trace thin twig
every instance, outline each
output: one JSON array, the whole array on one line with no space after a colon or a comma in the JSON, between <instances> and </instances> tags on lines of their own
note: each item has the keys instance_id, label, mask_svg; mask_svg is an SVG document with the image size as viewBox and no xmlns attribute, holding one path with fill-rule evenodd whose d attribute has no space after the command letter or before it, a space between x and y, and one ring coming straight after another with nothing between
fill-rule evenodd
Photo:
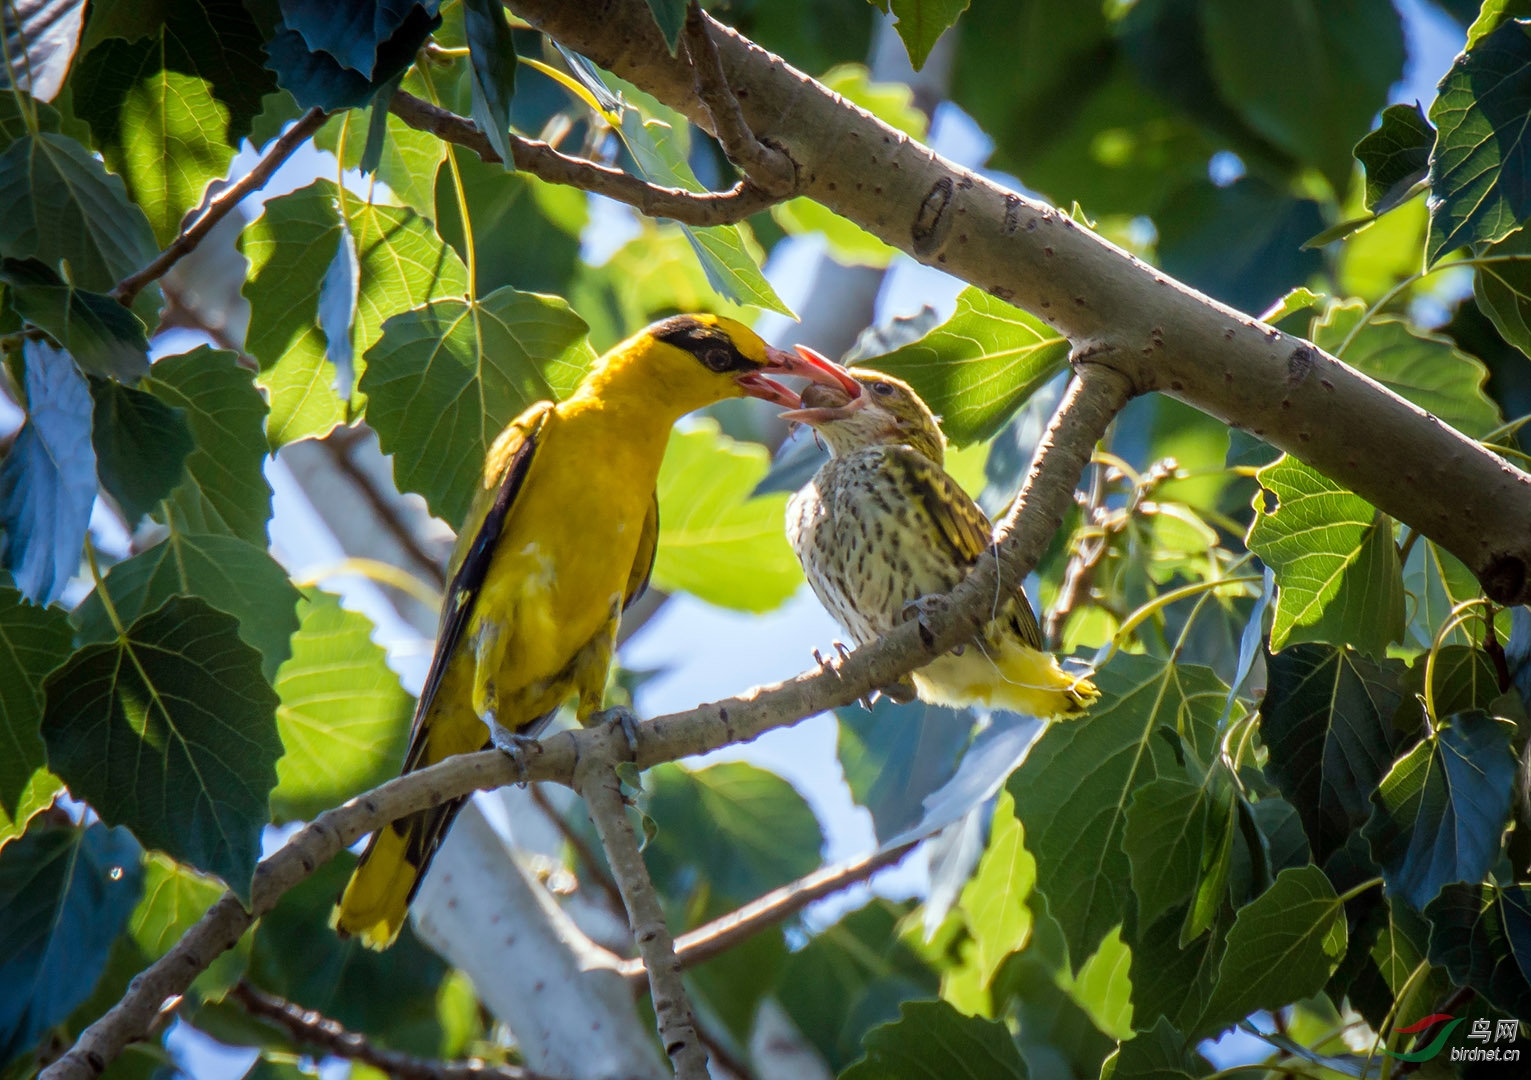
<instances>
[{"instance_id":1,"label":"thin twig","mask_svg":"<svg viewBox=\"0 0 1531 1080\"><path fill-rule=\"evenodd\" d=\"M761 142L745 120L737 99L729 86L717 47L711 36L708 22L696 0L692 0L688 10L685 32L685 39L695 75L697 96L709 114L713 131L729 160L759 188L773 195L785 198L793 193L797 185L795 165L786 154Z\"/></svg>"},{"instance_id":2,"label":"thin twig","mask_svg":"<svg viewBox=\"0 0 1531 1080\"><path fill-rule=\"evenodd\" d=\"M623 910L621 894L616 882L612 878L599 858L583 837L548 799L540 784L531 784L530 791L532 800L552 822L573 849L578 859L585 869L587 877L599 888L615 911Z\"/></svg>"},{"instance_id":3,"label":"thin twig","mask_svg":"<svg viewBox=\"0 0 1531 1080\"><path fill-rule=\"evenodd\" d=\"M599 194L630 206L647 216L668 218L692 226L709 226L735 223L781 201L746 179L726 191L698 193L653 185L620 170L561 153L548 144L510 134L509 139L516 168L545 180ZM497 162L501 160L485 135L469 120L403 91L395 93L389 109L407 125L476 152L484 161Z\"/></svg>"},{"instance_id":4,"label":"thin twig","mask_svg":"<svg viewBox=\"0 0 1531 1080\"><path fill-rule=\"evenodd\" d=\"M721 954L747 938L794 915L815 901L866 879L881 869L898 862L921 841L916 841L820 869L792 883L777 889L734 911L680 936L675 941L675 953L685 968L691 968ZM645 972L642 959L629 959L617 969L624 978L635 981L644 978Z\"/></svg>"},{"instance_id":5,"label":"thin twig","mask_svg":"<svg viewBox=\"0 0 1531 1080\"><path fill-rule=\"evenodd\" d=\"M756 738L762 733L855 701L877 687L889 685L974 635L989 616L994 596L1015 587L1036 564L1059 525L1094 445L1131 394L1127 379L1107 367L1085 364L1069 386L1039 447L1021 494L1000 525L992 551L949 596L947 604L922 619L908 621L832 665L815 666L787 681L645 722L638 726L636 764L642 769ZM165 1000L185 992L195 977L238 941L256 918L273 908L279 898L352 843L385 824L474 791L525 781L573 782L576 765L597 756L609 763L629 758L625 743L616 757L603 728L561 731L525 749L523 771L498 749L461 755L390 781L316 817L257 867L251 884L249 911L233 893L225 893L167 952L134 979L122 999L81 1033L70 1050L41 1073L41 1080L95 1080L129 1043L143 1036Z\"/></svg>"},{"instance_id":6,"label":"thin twig","mask_svg":"<svg viewBox=\"0 0 1531 1080\"><path fill-rule=\"evenodd\" d=\"M633 937L646 968L661 1043L679 1080L708 1080L708 1052L699 1037L695 1018L682 978L682 971L657 893L648 872L625 808L615 764L625 747L616 746L625 739L616 723L599 729L607 744L607 754L584 757L575 769L575 787L585 801L619 887Z\"/></svg>"},{"instance_id":7,"label":"thin twig","mask_svg":"<svg viewBox=\"0 0 1531 1080\"><path fill-rule=\"evenodd\" d=\"M348 1030L336 1021L296 1003L266 992L241 979L227 995L253 1017L269 1022L284 1030L297 1045L345 1059L362 1062L401 1080L548 1080L544 1076L517 1066L493 1065L478 1059L459 1061L432 1060L376 1046L363 1035Z\"/></svg>"},{"instance_id":8,"label":"thin twig","mask_svg":"<svg viewBox=\"0 0 1531 1080\"><path fill-rule=\"evenodd\" d=\"M146 266L118 282L110 294L125 306L130 306L142 289L165 274L182 258L191 252L222 219L250 193L261 188L288 157L320 128L328 116L323 110L315 108L310 110L275 141L267 152L247 174L231 184L210 201L201 216L181 232L171 244Z\"/></svg>"}]
</instances>

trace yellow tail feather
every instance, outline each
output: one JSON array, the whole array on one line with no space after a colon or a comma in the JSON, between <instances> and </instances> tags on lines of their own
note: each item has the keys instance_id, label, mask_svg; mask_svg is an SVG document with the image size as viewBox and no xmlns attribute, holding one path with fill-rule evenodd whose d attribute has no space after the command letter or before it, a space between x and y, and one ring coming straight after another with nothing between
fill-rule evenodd
<instances>
[{"instance_id":1,"label":"yellow tail feather","mask_svg":"<svg viewBox=\"0 0 1531 1080\"><path fill-rule=\"evenodd\" d=\"M1010 638L1002 642L997 654L992 644L981 640L968 645L961 655L947 654L912 675L920 698L928 703L960 708L975 705L1012 711L1045 719L1053 717L1068 719L1082 717L1100 693L1087 677L1065 672L1052 655L1031 648Z\"/></svg>"},{"instance_id":2,"label":"yellow tail feather","mask_svg":"<svg viewBox=\"0 0 1531 1080\"><path fill-rule=\"evenodd\" d=\"M332 914L329 924L343 936L357 936L367 948L378 950L389 948L400 932L412 901L436 848L465 800L457 799L444 805L426 810L379 829L366 848Z\"/></svg>"}]
</instances>

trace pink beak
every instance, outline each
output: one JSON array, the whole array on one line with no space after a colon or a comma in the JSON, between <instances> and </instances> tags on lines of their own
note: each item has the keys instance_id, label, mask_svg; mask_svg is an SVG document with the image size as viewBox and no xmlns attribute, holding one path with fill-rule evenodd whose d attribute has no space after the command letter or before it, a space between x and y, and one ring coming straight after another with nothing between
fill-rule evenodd
<instances>
[{"instance_id":1,"label":"pink beak","mask_svg":"<svg viewBox=\"0 0 1531 1080\"><path fill-rule=\"evenodd\" d=\"M768 363L765 370L773 374L791 375L804 378L811 382L837 387L854 399L860 397L862 390L861 385L842 367L808 346L797 344L793 352L767 347Z\"/></svg>"}]
</instances>

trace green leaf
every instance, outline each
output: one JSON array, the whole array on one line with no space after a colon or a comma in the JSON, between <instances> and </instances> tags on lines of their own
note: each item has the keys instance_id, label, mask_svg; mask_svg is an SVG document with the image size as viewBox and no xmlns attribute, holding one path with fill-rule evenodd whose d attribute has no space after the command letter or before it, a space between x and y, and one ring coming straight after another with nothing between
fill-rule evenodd
<instances>
[{"instance_id":1,"label":"green leaf","mask_svg":"<svg viewBox=\"0 0 1531 1080\"><path fill-rule=\"evenodd\" d=\"M647 0L648 5L672 55L676 53L680 36L685 24L688 4L687 0Z\"/></svg>"},{"instance_id":2,"label":"green leaf","mask_svg":"<svg viewBox=\"0 0 1531 1080\"><path fill-rule=\"evenodd\" d=\"M1171 775L1144 784L1132 794L1120 843L1131 866L1132 889L1137 899L1138 917L1144 925L1152 924L1161 914L1188 901L1196 885L1207 815L1207 793L1204 787Z\"/></svg>"},{"instance_id":3,"label":"green leaf","mask_svg":"<svg viewBox=\"0 0 1531 1080\"><path fill-rule=\"evenodd\" d=\"M1269 889L1241 909L1229 932L1216 986L1200 1027L1211 1030L1226 1027L1258 1009L1274 1010L1319 992L1346 951L1347 935L1344 908L1327 877L1317 866L1283 870Z\"/></svg>"},{"instance_id":4,"label":"green leaf","mask_svg":"<svg viewBox=\"0 0 1531 1080\"><path fill-rule=\"evenodd\" d=\"M324 926L336 901L356 865L356 857L344 851L282 897L282 903L262 917L254 933L248 978L256 987L318 1012L353 1031L365 1031L375 1044L431 1057L439 1054L443 1035L436 1011L436 992L448 972L445 963L422 943L407 920L396 943L383 953L367 949L355 937L343 940Z\"/></svg>"},{"instance_id":5,"label":"green leaf","mask_svg":"<svg viewBox=\"0 0 1531 1080\"><path fill-rule=\"evenodd\" d=\"M129 524L136 524L180 483L185 474L185 460L195 447L184 413L149 393L110 379L92 378L89 386L94 400L91 438L97 461L97 473L101 484L117 502Z\"/></svg>"},{"instance_id":6,"label":"green leaf","mask_svg":"<svg viewBox=\"0 0 1531 1080\"><path fill-rule=\"evenodd\" d=\"M22 318L55 339L87 373L128 381L136 380L149 369L148 346L143 324L132 312L108 296L79 290L37 259L8 259L0 260L0 279L8 288L9 303Z\"/></svg>"},{"instance_id":7,"label":"green leaf","mask_svg":"<svg viewBox=\"0 0 1531 1080\"><path fill-rule=\"evenodd\" d=\"M1499 409L1485 394L1488 372L1482 361L1454 347L1450 338L1414 330L1407 321L1388 315L1374 318L1351 337L1351 331L1365 314L1365 304L1355 301L1333 306L1313 328L1313 341L1321 347L1333 351L1345 343L1342 360L1471 437L1482 437L1501 424Z\"/></svg>"},{"instance_id":8,"label":"green leaf","mask_svg":"<svg viewBox=\"0 0 1531 1080\"><path fill-rule=\"evenodd\" d=\"M0 850L0 909L8 914L0 925L0 1065L8 1065L46 1031L66 1019L76 1006L88 998L106 963L111 944L125 923L140 893L139 847L129 831L96 824L84 829L39 817L25 835Z\"/></svg>"},{"instance_id":9,"label":"green leaf","mask_svg":"<svg viewBox=\"0 0 1531 1080\"><path fill-rule=\"evenodd\" d=\"M35 258L52 269L67 259L72 282L82 289L107 294L120 279L143 267L158 253L153 233L143 210L129 200L122 179L109 173L81 144L63 135L46 132L17 139L0 156L0 204L10 208L0 219L0 255L18 259ZM134 307L145 318L153 317L158 305L158 289L150 286Z\"/></svg>"},{"instance_id":10,"label":"green leaf","mask_svg":"<svg viewBox=\"0 0 1531 1080\"><path fill-rule=\"evenodd\" d=\"M1214 772L1210 772L1203 782L1205 792L1203 830L1190 905L1181 929L1181 942L1183 946L1209 930L1215 925L1228 893L1235 834L1239 823L1239 807L1236 793L1224 782L1221 794L1213 789Z\"/></svg>"},{"instance_id":11,"label":"green leaf","mask_svg":"<svg viewBox=\"0 0 1531 1080\"><path fill-rule=\"evenodd\" d=\"M215 532L239 537L265 548L272 493L263 473L268 443L263 429L268 408L250 373L240 365L234 353L202 346L188 353L163 358L155 363L142 386L166 404L183 410L197 448L185 459L186 477L164 505L167 522L186 532Z\"/></svg>"},{"instance_id":12,"label":"green leaf","mask_svg":"<svg viewBox=\"0 0 1531 1080\"><path fill-rule=\"evenodd\" d=\"M1113 926L1121 923L1131 895L1131 863L1121 844L1134 791L1160 777L1185 775L1178 757L1191 750L1206 759L1227 689L1209 669L1120 653L1095 676L1104 702L1086 723L1055 725L1043 735L1008 783L1030 850L1037 860L1037 890L1046 896L1049 910L1062 927L1075 968L1090 956Z\"/></svg>"},{"instance_id":13,"label":"green leaf","mask_svg":"<svg viewBox=\"0 0 1531 1080\"><path fill-rule=\"evenodd\" d=\"M1149 925L1130 918L1124 925L1124 937L1133 952L1130 976L1134 1024L1141 1029L1163 1017L1187 1034L1199 1037L1211 1033L1199 1022L1212 995L1225 946L1225 934L1233 919L1232 905L1224 904L1212 929L1182 946L1181 933L1189 906L1173 909Z\"/></svg>"},{"instance_id":14,"label":"green leaf","mask_svg":"<svg viewBox=\"0 0 1531 1080\"><path fill-rule=\"evenodd\" d=\"M936 42L946 30L956 23L960 15L968 8L970 0L891 0L891 12L896 18L895 27L904 43L914 70L921 70Z\"/></svg>"},{"instance_id":15,"label":"green leaf","mask_svg":"<svg viewBox=\"0 0 1531 1080\"><path fill-rule=\"evenodd\" d=\"M860 363L908 381L938 416L948 437L959 447L994 436L1029 396L1065 367L1070 348L1068 340L1036 318L969 286L958 296L954 316L915 343Z\"/></svg>"},{"instance_id":16,"label":"green leaf","mask_svg":"<svg viewBox=\"0 0 1531 1080\"><path fill-rule=\"evenodd\" d=\"M1408 734L1394 726L1393 718L1403 700L1403 665L1398 660L1375 662L1351 649L1300 643L1267 657L1268 689L1261 704L1260 734L1271 753L1265 771L1299 815L1316 862L1325 863L1371 815L1368 797L1390 769Z\"/></svg>"},{"instance_id":17,"label":"green leaf","mask_svg":"<svg viewBox=\"0 0 1531 1080\"><path fill-rule=\"evenodd\" d=\"M1531 234L1521 228L1497 243L1484 247L1477 255L1486 259L1504 257L1515 261L1483 262L1476 267L1474 279L1474 294L1478 307L1492 322L1503 338L1524 353L1531 353Z\"/></svg>"},{"instance_id":18,"label":"green leaf","mask_svg":"<svg viewBox=\"0 0 1531 1080\"><path fill-rule=\"evenodd\" d=\"M886 269L898 251L859 226L807 197L797 197L777 204L771 208L772 217L788 235L822 234L830 255L836 262L846 265Z\"/></svg>"},{"instance_id":19,"label":"green leaf","mask_svg":"<svg viewBox=\"0 0 1531 1080\"><path fill-rule=\"evenodd\" d=\"M128 921L127 931L147 961L157 960L166 954L224 893L224 886L219 881L180 864L162 853L145 853L142 862L143 885L142 894ZM194 989L205 999L219 999L242 976L247 960L246 950L234 949L223 953L195 980Z\"/></svg>"},{"instance_id":20,"label":"green leaf","mask_svg":"<svg viewBox=\"0 0 1531 1080\"><path fill-rule=\"evenodd\" d=\"M45 676L68 657L70 648L68 621L59 609L28 604L16 589L0 586L0 847L19 835L30 817L49 804L62 785L47 769L45 748L38 729L43 707L42 683Z\"/></svg>"},{"instance_id":21,"label":"green leaf","mask_svg":"<svg viewBox=\"0 0 1531 1080\"><path fill-rule=\"evenodd\" d=\"M1507 19L1531 16L1531 4L1524 0L1483 0L1479 13L1468 29L1464 51L1469 51L1476 48L1482 39L1494 31Z\"/></svg>"},{"instance_id":22,"label":"green leaf","mask_svg":"<svg viewBox=\"0 0 1531 1080\"><path fill-rule=\"evenodd\" d=\"M817 81L823 86L870 113L888 125L904 132L916 140L924 140L928 134L929 120L925 113L915 105L913 88L904 82L873 81L867 65L859 63L843 63L829 69Z\"/></svg>"},{"instance_id":23,"label":"green leaf","mask_svg":"<svg viewBox=\"0 0 1531 1080\"><path fill-rule=\"evenodd\" d=\"M1448 885L1425 912L1430 922L1429 959L1445 968L1457 984L1471 986L1492 1003L1516 1017L1531 1015L1531 886L1525 885Z\"/></svg>"},{"instance_id":24,"label":"green leaf","mask_svg":"<svg viewBox=\"0 0 1531 1080\"><path fill-rule=\"evenodd\" d=\"M1248 546L1275 571L1278 589L1270 646L1279 651L1289 642L1312 641L1348 644L1374 657L1384 657L1387 645L1402 638L1405 611L1401 573L1390 521L1365 501L1290 456L1286 455L1256 473L1260 484L1277 501L1274 509L1267 511L1264 498L1256 497L1256 515L1247 538Z\"/></svg>"},{"instance_id":25,"label":"green leaf","mask_svg":"<svg viewBox=\"0 0 1531 1080\"><path fill-rule=\"evenodd\" d=\"M769 469L769 453L756 443L734 441L721 434L715 420L700 420L690 430L672 432L658 478L660 533L652 580L655 586L667 590L683 590L721 607L757 612L772 610L788 599L802 583L802 571L782 532L786 494L750 497L756 485Z\"/></svg>"},{"instance_id":26,"label":"green leaf","mask_svg":"<svg viewBox=\"0 0 1531 1080\"><path fill-rule=\"evenodd\" d=\"M257 380L270 394L271 409L266 435L273 450L301 438L320 437L347 419L348 389L337 394L337 370L327 357L327 342L317 314L321 287L343 237L335 183L320 178L304 188L266 202L262 215L244 229L240 241L251 268L241 294L250 302L250 321L244 347L262 366Z\"/></svg>"},{"instance_id":27,"label":"green leaf","mask_svg":"<svg viewBox=\"0 0 1531 1080\"><path fill-rule=\"evenodd\" d=\"M1206 1060L1187 1044L1186 1040L1167 1019L1160 1017L1152 1028L1123 1043L1102 1072L1103 1080L1198 1080L1212 1071Z\"/></svg>"},{"instance_id":28,"label":"green leaf","mask_svg":"<svg viewBox=\"0 0 1531 1080\"><path fill-rule=\"evenodd\" d=\"M508 171L515 171L508 140L510 103L515 87L516 57L510 28L503 5L495 0L464 0L463 12L471 66L471 115L478 128L486 134Z\"/></svg>"},{"instance_id":29,"label":"green leaf","mask_svg":"<svg viewBox=\"0 0 1531 1080\"><path fill-rule=\"evenodd\" d=\"M1389 0L1244 0L1200 5L1206 53L1219 90L1249 125L1281 148L1320 168L1336 191L1343 191L1350 180L1352 148L1386 100L1388 88L1402 76L1405 57L1403 27ZM1279 52L1268 45L1278 39L1286 45Z\"/></svg>"},{"instance_id":30,"label":"green leaf","mask_svg":"<svg viewBox=\"0 0 1531 1080\"><path fill-rule=\"evenodd\" d=\"M24 90L13 90L0 94L0 151L4 150L16 140L30 133L27 123L27 116L34 111L40 131L57 133L61 128L59 112L46 102L39 101L29 96Z\"/></svg>"},{"instance_id":31,"label":"green leaf","mask_svg":"<svg viewBox=\"0 0 1531 1080\"><path fill-rule=\"evenodd\" d=\"M1478 709L1453 715L1432 735L1399 760L1370 796L1375 809L1363 831L1380 866L1389 892L1401 895L1417 910L1422 910L1447 883L1480 881L1498 858L1515 788L1516 760L1508 744L1514 727Z\"/></svg>"},{"instance_id":32,"label":"green leaf","mask_svg":"<svg viewBox=\"0 0 1531 1080\"><path fill-rule=\"evenodd\" d=\"M651 790L647 811L659 826L659 832L644 854L655 878L667 895L682 896L703 884L713 894L739 905L811 872L816 867L823 840L816 817L793 787L779 776L744 763L728 763L692 770L673 765L660 766L646 774Z\"/></svg>"},{"instance_id":33,"label":"green leaf","mask_svg":"<svg viewBox=\"0 0 1531 1080\"><path fill-rule=\"evenodd\" d=\"M1424 651L1432 647L1435 633L1448 620L1451 611L1458 603L1481 596L1481 586L1472 572L1455 557L1423 537L1414 547L1404 568L1405 587L1412 600L1413 618L1408 626L1415 643ZM1471 641L1467 627L1458 627L1447 635L1443 642L1452 645L1466 645Z\"/></svg>"},{"instance_id":34,"label":"green leaf","mask_svg":"<svg viewBox=\"0 0 1531 1080\"><path fill-rule=\"evenodd\" d=\"M111 643L86 645L46 679L42 731L51 764L77 797L87 800L104 821L128 825L144 844L223 878L237 895L247 901L281 749L273 718L277 698L260 673L260 655L238 637L238 621L195 598L174 597L128 626L126 636Z\"/></svg>"},{"instance_id":35,"label":"green leaf","mask_svg":"<svg viewBox=\"0 0 1531 1080\"><path fill-rule=\"evenodd\" d=\"M121 621L129 624L160 607L173 596L194 596L237 619L239 637L261 653L261 674L270 681L291 654L290 638L300 628L296 606L300 598L281 566L263 549L233 536L184 532L174 528L163 541L112 567L105 576L106 590ZM97 592L93 591L75 612L79 645L114 641L117 634Z\"/></svg>"},{"instance_id":36,"label":"green leaf","mask_svg":"<svg viewBox=\"0 0 1531 1080\"><path fill-rule=\"evenodd\" d=\"M967 712L915 702L900 705L883 695L869 711L858 706L835 710L839 730L838 755L852 799L870 813L877 838L882 843L916 825L924 815L924 799L955 774L959 760L971 740L972 716Z\"/></svg>"},{"instance_id":37,"label":"green leaf","mask_svg":"<svg viewBox=\"0 0 1531 1080\"><path fill-rule=\"evenodd\" d=\"M292 655L275 676L274 687L278 694L277 725L286 752L277 765L278 784L271 797L274 822L307 819L396 775L402 760L414 703L387 665L384 650L371 641L372 623L363 615L342 610L336 597L311 590L300 628L292 639Z\"/></svg>"},{"instance_id":38,"label":"green leaf","mask_svg":"<svg viewBox=\"0 0 1531 1080\"><path fill-rule=\"evenodd\" d=\"M1470 244L1498 241L1513 232L1531 212L1531 174L1521 141L1522 120L1531 109L1531 38L1527 22L1513 20L1504 22L1472 50L1458 55L1450 71L1441 81L1429 115L1439 132L1430 168L1430 226L1425 265L1432 265L1448 252Z\"/></svg>"},{"instance_id":39,"label":"green leaf","mask_svg":"<svg viewBox=\"0 0 1531 1080\"><path fill-rule=\"evenodd\" d=\"M379 341L365 354L368 366L360 385L368 397L368 418L385 453L394 453L395 478L401 489L422 493L435 515L455 524L465 515L485 456L497 433L531 403L568 395L596 360L585 338L585 325L562 299L502 288L478 300L437 300L385 321Z\"/></svg>"},{"instance_id":40,"label":"green leaf","mask_svg":"<svg viewBox=\"0 0 1531 1080\"><path fill-rule=\"evenodd\" d=\"M874 1029L864 1038L865 1056L840 1074L840 1080L905 1080L912 1077L960 1077L976 1080L1025 1080L1030 1074L1014 1040L1002 1022L963 1015L944 1001L909 1001L901 1004L899 1019Z\"/></svg>"},{"instance_id":41,"label":"green leaf","mask_svg":"<svg viewBox=\"0 0 1531 1080\"><path fill-rule=\"evenodd\" d=\"M1024 948L1031 935L1032 915L1027 902L1036 880L1036 861L1023 847L1023 831L1010 794L1002 791L997 802L988 845L972 877L962 890L959 905L966 917L969 932L975 940L980 981L985 985L992 982L1002 963L1010 954Z\"/></svg>"},{"instance_id":42,"label":"green leaf","mask_svg":"<svg viewBox=\"0 0 1531 1080\"><path fill-rule=\"evenodd\" d=\"M682 226L713 288L734 303L749 304L794 318L794 313L781 301L760 270L755 252L751 250L753 239L745 225L738 224L700 228ZM685 139L670 125L658 120L644 121L637 111L629 108L624 111L618 132L635 160L640 176L652 183L699 192L704 190L687 164Z\"/></svg>"},{"instance_id":43,"label":"green leaf","mask_svg":"<svg viewBox=\"0 0 1531 1080\"><path fill-rule=\"evenodd\" d=\"M368 106L382 88L409 66L432 32L441 26L441 17L435 13L436 0L372 5L357 10L345 5L286 5L273 35L265 43L267 66L277 73L278 82L305 108L321 107L327 111Z\"/></svg>"},{"instance_id":44,"label":"green leaf","mask_svg":"<svg viewBox=\"0 0 1531 1080\"><path fill-rule=\"evenodd\" d=\"M436 217L435 196L437 173L450 145L433 134L411 128L389 113L386 134L376 175L402 204L428 219ZM343 152L346 168L358 168L365 145L362 114L354 109L330 117L314 138L314 145L339 155ZM422 97L429 97L428 90L412 69L406 75L401 88ZM346 204L348 212L363 201L347 197Z\"/></svg>"},{"instance_id":45,"label":"green leaf","mask_svg":"<svg viewBox=\"0 0 1531 1080\"><path fill-rule=\"evenodd\" d=\"M1437 134L1417 103L1390 105L1382 111L1380 126L1355 144L1354 155L1366 171L1365 206L1376 215L1384 214L1399 205L1413 194L1415 187L1426 179Z\"/></svg>"}]
</instances>

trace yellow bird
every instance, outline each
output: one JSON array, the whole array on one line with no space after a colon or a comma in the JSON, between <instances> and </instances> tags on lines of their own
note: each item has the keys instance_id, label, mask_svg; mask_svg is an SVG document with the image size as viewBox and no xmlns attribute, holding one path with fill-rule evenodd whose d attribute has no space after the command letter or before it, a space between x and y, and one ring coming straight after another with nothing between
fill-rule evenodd
<instances>
[{"instance_id":1,"label":"yellow bird","mask_svg":"<svg viewBox=\"0 0 1531 1080\"><path fill-rule=\"evenodd\" d=\"M788 504L787 533L811 586L824 606L858 644L873 640L959 584L991 545L991 522L944 469L945 438L929 408L905 382L872 370L850 371L862 391L854 396L834 385L813 385L803 391L804 409L782 413L784 418L812 425L827 444L831 457ZM1079 717L1099 695L1087 676L1069 674L1045 651L1035 615L1022 589L997 600L994 617L974 640L911 674L912 685L885 689L891 697L953 707L982 706L1044 717Z\"/></svg>"},{"instance_id":2,"label":"yellow bird","mask_svg":"<svg viewBox=\"0 0 1531 1080\"><path fill-rule=\"evenodd\" d=\"M815 357L775 350L738 322L709 315L681 315L657 322L604 355L568 400L531 405L498 436L486 459L480 488L459 536L433 660L416 712L404 772L494 745L514 754L572 696L582 721L601 707L621 612L645 589L654 558L659 528L656 481L672 425L684 414L727 398L749 395L793 407L802 402L766 374L788 374L854 387L842 370ZM332 916L332 925L374 949L393 943L427 868L463 799L397 820L375 832Z\"/></svg>"}]
</instances>

